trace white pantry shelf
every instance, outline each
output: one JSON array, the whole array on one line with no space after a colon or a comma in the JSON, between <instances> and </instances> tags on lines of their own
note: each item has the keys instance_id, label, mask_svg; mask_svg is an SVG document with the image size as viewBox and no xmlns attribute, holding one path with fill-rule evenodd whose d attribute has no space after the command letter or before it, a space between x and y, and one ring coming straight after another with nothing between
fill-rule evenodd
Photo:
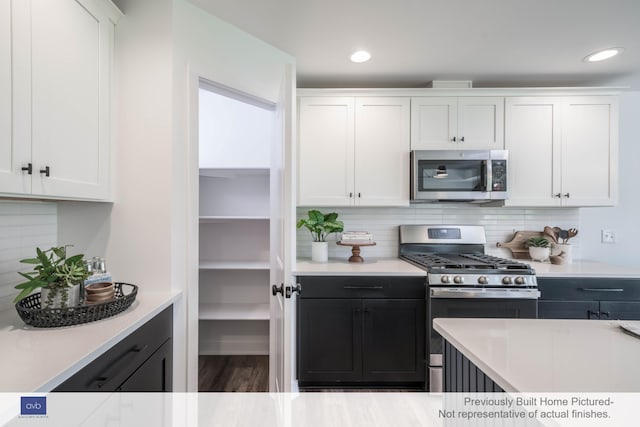
<instances>
[{"instance_id":1,"label":"white pantry shelf","mask_svg":"<svg viewBox=\"0 0 640 427\"><path fill-rule=\"evenodd\" d=\"M269 270L270 266L268 261L202 261L202 259L199 263L199 269L202 270Z\"/></svg>"},{"instance_id":2,"label":"white pantry shelf","mask_svg":"<svg viewBox=\"0 0 640 427\"><path fill-rule=\"evenodd\" d=\"M233 215L215 215L211 216L199 216L199 222L203 224L206 223L217 223L231 221L243 221L250 220L267 221L270 219L269 216L255 216Z\"/></svg>"},{"instance_id":3,"label":"white pantry shelf","mask_svg":"<svg viewBox=\"0 0 640 427\"><path fill-rule=\"evenodd\" d=\"M263 303L201 303L199 306L199 320L269 320L270 314L269 304Z\"/></svg>"},{"instance_id":4,"label":"white pantry shelf","mask_svg":"<svg viewBox=\"0 0 640 427\"><path fill-rule=\"evenodd\" d=\"M257 175L269 175L271 169L264 167L266 168L199 168L199 175L208 177L217 178L234 178L238 176Z\"/></svg>"}]
</instances>

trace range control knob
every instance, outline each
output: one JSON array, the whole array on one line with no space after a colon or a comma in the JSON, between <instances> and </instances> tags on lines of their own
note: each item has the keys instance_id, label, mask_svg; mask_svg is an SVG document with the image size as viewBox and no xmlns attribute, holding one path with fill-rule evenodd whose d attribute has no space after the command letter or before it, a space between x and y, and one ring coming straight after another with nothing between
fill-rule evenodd
<instances>
[{"instance_id":1,"label":"range control knob","mask_svg":"<svg viewBox=\"0 0 640 427\"><path fill-rule=\"evenodd\" d=\"M460 284L464 283L464 278L461 276L455 276L453 280L454 280L454 283Z\"/></svg>"},{"instance_id":2,"label":"range control knob","mask_svg":"<svg viewBox=\"0 0 640 427\"><path fill-rule=\"evenodd\" d=\"M506 276L502 278L502 283L506 285L512 284L512 280L510 276Z\"/></svg>"},{"instance_id":3,"label":"range control knob","mask_svg":"<svg viewBox=\"0 0 640 427\"><path fill-rule=\"evenodd\" d=\"M441 276L441 282L444 283L450 283L450 277L446 275L442 275L444 276Z\"/></svg>"},{"instance_id":4,"label":"range control knob","mask_svg":"<svg viewBox=\"0 0 640 427\"><path fill-rule=\"evenodd\" d=\"M519 276L515 278L515 284L520 285L524 285L525 283L525 278L521 276Z\"/></svg>"},{"instance_id":5,"label":"range control knob","mask_svg":"<svg viewBox=\"0 0 640 427\"><path fill-rule=\"evenodd\" d=\"M480 276L478 279L478 283L481 284L488 284L488 278L485 276Z\"/></svg>"}]
</instances>

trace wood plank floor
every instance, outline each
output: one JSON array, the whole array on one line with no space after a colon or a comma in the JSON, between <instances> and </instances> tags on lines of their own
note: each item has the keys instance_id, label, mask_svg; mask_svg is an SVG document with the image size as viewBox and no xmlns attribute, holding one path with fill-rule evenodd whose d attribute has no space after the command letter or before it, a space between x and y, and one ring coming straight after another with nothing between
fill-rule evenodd
<instances>
[{"instance_id":1,"label":"wood plank floor","mask_svg":"<svg viewBox=\"0 0 640 427\"><path fill-rule=\"evenodd\" d=\"M219 356L201 355L199 359L198 375L199 377L199 392L268 392L269 368L268 355L225 355Z\"/></svg>"},{"instance_id":2,"label":"wood plank floor","mask_svg":"<svg viewBox=\"0 0 640 427\"><path fill-rule=\"evenodd\" d=\"M200 355L199 360L199 366L198 371L200 392L268 392L269 370L268 355L224 355L208 356ZM425 391L409 388L390 388L386 389L366 388L309 388L300 392L416 392Z\"/></svg>"}]
</instances>

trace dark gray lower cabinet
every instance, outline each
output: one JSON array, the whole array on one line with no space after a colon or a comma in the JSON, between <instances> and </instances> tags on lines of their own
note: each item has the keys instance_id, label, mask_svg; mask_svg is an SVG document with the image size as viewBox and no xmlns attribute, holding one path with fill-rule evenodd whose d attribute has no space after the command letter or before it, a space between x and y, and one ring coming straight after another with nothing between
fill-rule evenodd
<instances>
[{"instance_id":1,"label":"dark gray lower cabinet","mask_svg":"<svg viewBox=\"0 0 640 427\"><path fill-rule=\"evenodd\" d=\"M125 391L147 392L158 391L172 391L172 306L170 306L121 341L53 390L57 392L73 392L96 391L102 392Z\"/></svg>"},{"instance_id":2,"label":"dark gray lower cabinet","mask_svg":"<svg viewBox=\"0 0 640 427\"><path fill-rule=\"evenodd\" d=\"M541 295L538 305L538 312L539 318L562 319L640 320L640 279L628 278L548 278L538 277L538 285Z\"/></svg>"},{"instance_id":3,"label":"dark gray lower cabinet","mask_svg":"<svg viewBox=\"0 0 640 427\"><path fill-rule=\"evenodd\" d=\"M301 290L297 308L297 346L298 378L300 387L315 386L329 387L358 386L408 386L423 387L425 379L425 278L305 277L299 279Z\"/></svg>"}]
</instances>

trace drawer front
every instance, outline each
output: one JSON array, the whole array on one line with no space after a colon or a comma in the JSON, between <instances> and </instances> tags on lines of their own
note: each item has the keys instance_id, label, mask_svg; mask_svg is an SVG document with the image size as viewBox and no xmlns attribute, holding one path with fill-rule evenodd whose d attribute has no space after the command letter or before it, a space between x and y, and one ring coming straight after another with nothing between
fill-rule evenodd
<instances>
[{"instance_id":1,"label":"drawer front","mask_svg":"<svg viewBox=\"0 0 640 427\"><path fill-rule=\"evenodd\" d=\"M172 336L172 306L170 306L96 359L84 368L60 385L53 391L70 392L94 391L109 392L117 390L121 385L128 378Z\"/></svg>"},{"instance_id":2,"label":"drawer front","mask_svg":"<svg viewBox=\"0 0 640 427\"><path fill-rule=\"evenodd\" d=\"M640 279L626 278L544 278L538 277L538 286L541 293L541 300L548 300L599 301L640 301Z\"/></svg>"},{"instance_id":3,"label":"drawer front","mask_svg":"<svg viewBox=\"0 0 640 427\"><path fill-rule=\"evenodd\" d=\"M426 293L426 277L397 277L375 276L305 276L297 278L301 286L300 298L392 298L415 299L425 299Z\"/></svg>"}]
</instances>

